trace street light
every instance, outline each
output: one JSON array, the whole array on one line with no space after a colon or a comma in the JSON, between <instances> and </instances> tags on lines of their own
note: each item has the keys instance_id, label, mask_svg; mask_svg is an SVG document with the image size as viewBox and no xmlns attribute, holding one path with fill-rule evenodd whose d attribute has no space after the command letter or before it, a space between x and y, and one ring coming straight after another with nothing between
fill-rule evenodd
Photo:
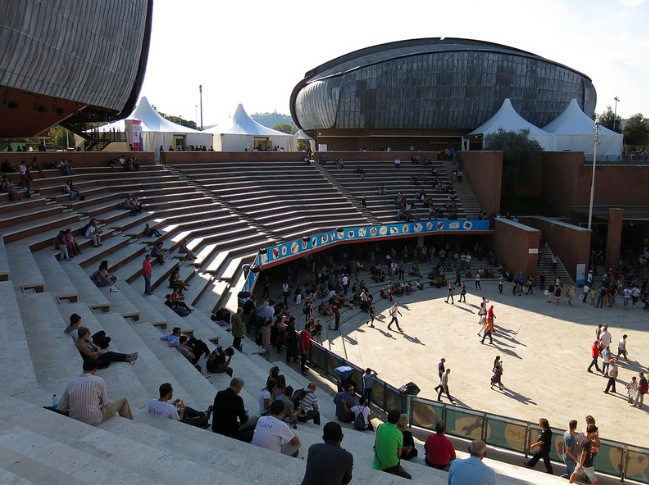
<instances>
[{"instance_id":1,"label":"street light","mask_svg":"<svg viewBox=\"0 0 649 485\"><path fill-rule=\"evenodd\" d=\"M597 147L599 143L599 138L600 122L598 116L595 121L594 134L595 132L594 139L593 161L592 174L592 178L590 194L589 214L588 219L588 229L591 230L592 217L593 209L594 198L595 184L595 175L597 155Z\"/></svg>"},{"instance_id":2,"label":"street light","mask_svg":"<svg viewBox=\"0 0 649 485\"><path fill-rule=\"evenodd\" d=\"M613 130L614 132L616 127L617 109L617 105L620 100L616 95L614 98L615 103L614 114L613 126Z\"/></svg>"},{"instance_id":3,"label":"street light","mask_svg":"<svg viewBox=\"0 0 649 485\"><path fill-rule=\"evenodd\" d=\"M199 84L200 102L200 126L201 132L203 129L203 86Z\"/></svg>"}]
</instances>

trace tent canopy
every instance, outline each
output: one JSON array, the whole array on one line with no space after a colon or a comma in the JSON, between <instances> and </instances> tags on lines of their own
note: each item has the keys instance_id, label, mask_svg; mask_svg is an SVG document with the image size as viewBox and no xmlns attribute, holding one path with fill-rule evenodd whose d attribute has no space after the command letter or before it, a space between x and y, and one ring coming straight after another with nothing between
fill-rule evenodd
<instances>
[{"instance_id":1,"label":"tent canopy","mask_svg":"<svg viewBox=\"0 0 649 485\"><path fill-rule=\"evenodd\" d=\"M484 135L483 137L492 133L496 133L500 130L518 132L525 130L529 131L529 138L538 141L542 148L546 151L553 151L555 147L553 135L534 125L526 120L514 109L509 98L505 98L501 107L493 116L479 127L472 131L468 136ZM484 146L484 138L483 140L483 148Z\"/></svg>"},{"instance_id":2,"label":"tent canopy","mask_svg":"<svg viewBox=\"0 0 649 485\"><path fill-rule=\"evenodd\" d=\"M577 100L573 98L565 110L554 120L545 126L543 130L555 134L556 151L580 151L588 155L592 155L594 151L594 143L595 121L585 114L578 105ZM623 135L615 132L603 126L599 126L598 157L619 158L622 152Z\"/></svg>"}]
</instances>

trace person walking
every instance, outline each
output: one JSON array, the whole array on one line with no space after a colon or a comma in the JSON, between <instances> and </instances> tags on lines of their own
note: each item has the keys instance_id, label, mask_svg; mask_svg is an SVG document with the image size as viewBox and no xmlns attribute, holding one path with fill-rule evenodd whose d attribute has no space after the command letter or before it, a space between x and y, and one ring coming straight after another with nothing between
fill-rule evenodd
<instances>
[{"instance_id":1,"label":"person walking","mask_svg":"<svg viewBox=\"0 0 649 485\"><path fill-rule=\"evenodd\" d=\"M465 302L466 304L466 287L464 282L462 282L461 285L461 291L460 295L459 302Z\"/></svg>"},{"instance_id":2,"label":"person walking","mask_svg":"<svg viewBox=\"0 0 649 485\"><path fill-rule=\"evenodd\" d=\"M577 420L571 420L569 423L569 429L564 432L562 441L558 442L558 453L563 459L564 463L566 466L566 474L560 476L563 478L569 479L576 467L578 461L577 440L576 430L577 426Z\"/></svg>"},{"instance_id":3,"label":"person walking","mask_svg":"<svg viewBox=\"0 0 649 485\"><path fill-rule=\"evenodd\" d=\"M643 405L644 396L649 390L649 383L646 377L645 377L644 373L640 372L639 374L638 385L636 391L636 395L635 400L632 406L641 409Z\"/></svg>"},{"instance_id":4,"label":"person walking","mask_svg":"<svg viewBox=\"0 0 649 485\"><path fill-rule=\"evenodd\" d=\"M608 376L608 380L606 388L605 387L604 393L609 393L609 390L616 394L616 379L618 375L618 367L614 359L612 357L609 361Z\"/></svg>"},{"instance_id":5,"label":"person walking","mask_svg":"<svg viewBox=\"0 0 649 485\"><path fill-rule=\"evenodd\" d=\"M445 372L445 358L441 358L439 363L438 364L438 377L441 383L441 381L442 376ZM440 391L438 390L442 387L439 383L434 389L436 391Z\"/></svg>"},{"instance_id":6,"label":"person walking","mask_svg":"<svg viewBox=\"0 0 649 485\"><path fill-rule=\"evenodd\" d=\"M477 290L481 290L481 276L479 272L476 272L475 279L475 289Z\"/></svg>"},{"instance_id":7,"label":"person walking","mask_svg":"<svg viewBox=\"0 0 649 485\"><path fill-rule=\"evenodd\" d=\"M490 344L493 344L492 334L493 332L493 320L487 319L486 324L484 329L484 333L480 344L484 344L484 342L487 336L488 336L490 340Z\"/></svg>"},{"instance_id":8,"label":"person walking","mask_svg":"<svg viewBox=\"0 0 649 485\"><path fill-rule=\"evenodd\" d=\"M536 449L536 451L530 460L523 465L527 468L533 468L540 459L543 459L546 470L548 474L553 474L553 471L549 454L551 449L552 437L552 432L550 428L548 420L545 418L540 418L539 424L541 431L536 442L531 445L530 450Z\"/></svg>"},{"instance_id":9,"label":"person walking","mask_svg":"<svg viewBox=\"0 0 649 485\"><path fill-rule=\"evenodd\" d=\"M448 303L449 301L449 297L451 300L451 304L454 304L454 299L453 294L455 290L454 285L449 282L448 286L448 290L447 297L445 302Z\"/></svg>"},{"instance_id":10,"label":"person walking","mask_svg":"<svg viewBox=\"0 0 649 485\"><path fill-rule=\"evenodd\" d=\"M446 393L449 400L453 405L454 401L455 400L451 397L449 389L449 377L451 370L450 368L447 368L440 378L440 384L439 388L437 401L441 403L441 397L442 393Z\"/></svg>"},{"instance_id":11,"label":"person walking","mask_svg":"<svg viewBox=\"0 0 649 485\"><path fill-rule=\"evenodd\" d=\"M144 280L145 287L144 288L144 295L152 295L151 287L152 267L151 262L151 258L150 254L146 254L145 258L143 262L143 268L142 272Z\"/></svg>"},{"instance_id":12,"label":"person walking","mask_svg":"<svg viewBox=\"0 0 649 485\"><path fill-rule=\"evenodd\" d=\"M392 306L389 311L389 315L391 316L391 320L389 324L388 325L388 330L391 330L391 326L394 322L395 323L399 332L403 332L399 325L397 315L402 316L398 308L398 302L394 302Z\"/></svg>"},{"instance_id":13,"label":"person walking","mask_svg":"<svg viewBox=\"0 0 649 485\"><path fill-rule=\"evenodd\" d=\"M599 342L597 339L593 344L591 348L591 355L592 359L590 364L587 369L588 373L592 373L592 367L595 366L596 371L600 373L602 372L598 365L598 359L600 352Z\"/></svg>"}]
</instances>

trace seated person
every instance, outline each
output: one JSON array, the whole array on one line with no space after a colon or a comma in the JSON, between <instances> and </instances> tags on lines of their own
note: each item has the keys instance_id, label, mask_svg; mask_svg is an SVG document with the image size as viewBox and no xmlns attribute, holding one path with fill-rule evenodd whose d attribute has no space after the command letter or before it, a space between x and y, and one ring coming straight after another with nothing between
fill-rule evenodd
<instances>
[{"instance_id":1,"label":"seated person","mask_svg":"<svg viewBox=\"0 0 649 485\"><path fill-rule=\"evenodd\" d=\"M153 237L161 237L161 233L156 229L155 228L151 228L149 224L147 222L143 231L143 236L148 238Z\"/></svg>"},{"instance_id":2,"label":"seated person","mask_svg":"<svg viewBox=\"0 0 649 485\"><path fill-rule=\"evenodd\" d=\"M92 280L96 286L101 287L107 286L111 287L117 282L117 277L108 272L108 264L107 260L103 260L100 265L97 271L90 276Z\"/></svg>"},{"instance_id":3,"label":"seated person","mask_svg":"<svg viewBox=\"0 0 649 485\"><path fill-rule=\"evenodd\" d=\"M336 406L336 416L341 421L351 423L355 417L354 413L351 408L356 405L354 398L355 387L351 384L349 384L345 387L345 391L339 392L334 399L334 403Z\"/></svg>"},{"instance_id":4,"label":"seated person","mask_svg":"<svg viewBox=\"0 0 649 485\"><path fill-rule=\"evenodd\" d=\"M405 460L409 460L417 456L418 456L418 450L416 449L412 433L406 429L409 423L408 420L408 416L405 414L401 414L397 423L397 428L402 432L403 438L403 445L402 452L400 458Z\"/></svg>"},{"instance_id":5,"label":"seated person","mask_svg":"<svg viewBox=\"0 0 649 485\"><path fill-rule=\"evenodd\" d=\"M366 396L361 396L359 400L359 404L352 407L351 409L354 414L354 425L356 429L363 430L374 430L373 426L371 422L372 417L371 411L369 407L366 402ZM362 418L362 424L361 421L361 416Z\"/></svg>"},{"instance_id":6,"label":"seated person","mask_svg":"<svg viewBox=\"0 0 649 485\"><path fill-rule=\"evenodd\" d=\"M294 402L300 396L298 407L298 415L297 417L299 422L305 422L312 419L314 424L319 425L320 423L320 416L317 396L315 394L316 386L315 382L310 382L306 389L296 391L290 399Z\"/></svg>"},{"instance_id":7,"label":"seated person","mask_svg":"<svg viewBox=\"0 0 649 485\"><path fill-rule=\"evenodd\" d=\"M278 388L276 394L275 399L282 401L285 405L285 415L283 421L293 428L297 430L297 419L298 411L293 403L289 397L293 395L294 391L292 386L286 386L283 388Z\"/></svg>"},{"instance_id":8,"label":"seated person","mask_svg":"<svg viewBox=\"0 0 649 485\"><path fill-rule=\"evenodd\" d=\"M197 257L195 253L190 249L188 248L187 243L187 238L186 238L181 241L179 248L180 253L185 253L187 258L196 259Z\"/></svg>"},{"instance_id":9,"label":"seated person","mask_svg":"<svg viewBox=\"0 0 649 485\"><path fill-rule=\"evenodd\" d=\"M214 398L213 409L212 431L216 433L250 443L258 418L250 418L244 407L243 399L239 395L244 385L243 379L235 377L230 382L229 387L218 392Z\"/></svg>"},{"instance_id":10,"label":"seated person","mask_svg":"<svg viewBox=\"0 0 649 485\"><path fill-rule=\"evenodd\" d=\"M97 368L97 361L93 359L86 359L83 363L83 374L70 382L66 388L58 404L59 412L69 412L70 417L88 424L96 426L109 419L117 413L124 418L134 419L127 399L122 397L112 402L108 401L106 382L100 377L95 375Z\"/></svg>"},{"instance_id":11,"label":"seated person","mask_svg":"<svg viewBox=\"0 0 649 485\"><path fill-rule=\"evenodd\" d=\"M111 362L127 362L132 365L134 365L138 357L138 353L126 354L103 350L97 345L90 341L90 330L86 327L79 327L78 332L77 330L78 337L75 344L79 352L84 360L92 359L97 361L97 368L102 369L108 367Z\"/></svg>"},{"instance_id":12,"label":"seated person","mask_svg":"<svg viewBox=\"0 0 649 485\"><path fill-rule=\"evenodd\" d=\"M295 457L299 456L300 440L283 421L285 414L285 405L282 401L278 400L272 403L269 410L269 415L260 417L257 422L252 440L252 444L267 449Z\"/></svg>"},{"instance_id":13,"label":"seated person","mask_svg":"<svg viewBox=\"0 0 649 485\"><path fill-rule=\"evenodd\" d=\"M260 415L264 416L268 415L270 411L270 407L274 400L274 394L277 388L277 380L268 378L266 386L261 392L259 396L259 403Z\"/></svg>"},{"instance_id":14,"label":"seated person","mask_svg":"<svg viewBox=\"0 0 649 485\"><path fill-rule=\"evenodd\" d=\"M63 192L68 194L70 198L70 200L75 200L79 198L80 198L80 192L75 189L74 188L73 183L71 179L67 179L65 184L63 188Z\"/></svg>"},{"instance_id":15,"label":"seated person","mask_svg":"<svg viewBox=\"0 0 649 485\"><path fill-rule=\"evenodd\" d=\"M191 312L194 310L187 306L184 302L184 297L181 292L180 287L176 286L170 296L171 301L175 306L179 306L186 309L187 311Z\"/></svg>"},{"instance_id":16,"label":"seated person","mask_svg":"<svg viewBox=\"0 0 649 485\"><path fill-rule=\"evenodd\" d=\"M1 187L2 191L7 192L9 197L9 201L20 201L21 199L19 196L15 186L12 181L10 181L7 177L3 177Z\"/></svg>"},{"instance_id":17,"label":"seated person","mask_svg":"<svg viewBox=\"0 0 649 485\"><path fill-rule=\"evenodd\" d=\"M203 341L191 337L192 342L190 344L190 338L185 335L181 335L178 339L178 344L175 348L195 366L203 355L209 356L210 354L209 350Z\"/></svg>"},{"instance_id":18,"label":"seated person","mask_svg":"<svg viewBox=\"0 0 649 485\"><path fill-rule=\"evenodd\" d=\"M435 434L431 433L427 438L424 445L425 451L425 461L428 466L439 469L448 471L450 467L450 462L456 458L456 454L452 442L444 435L446 426L444 421L437 421L435 425Z\"/></svg>"},{"instance_id":19,"label":"seated person","mask_svg":"<svg viewBox=\"0 0 649 485\"><path fill-rule=\"evenodd\" d=\"M221 345L209 354L206 366L207 371L213 373L227 373L228 376L232 377L233 373L233 369L229 365L234 354L234 350L231 346L224 350Z\"/></svg>"},{"instance_id":20,"label":"seated person","mask_svg":"<svg viewBox=\"0 0 649 485\"><path fill-rule=\"evenodd\" d=\"M81 252L80 248L74 237L72 230L68 228L64 231L64 235L65 243L67 247L69 256L74 256L82 253Z\"/></svg>"},{"instance_id":21,"label":"seated person","mask_svg":"<svg viewBox=\"0 0 649 485\"><path fill-rule=\"evenodd\" d=\"M182 317L184 317L190 314L191 313L188 309L184 308L187 306L180 306L173 302L171 298L171 294L167 294L166 296L165 294L165 300L164 304L170 308L177 314Z\"/></svg>"},{"instance_id":22,"label":"seated person","mask_svg":"<svg viewBox=\"0 0 649 485\"><path fill-rule=\"evenodd\" d=\"M102 246L101 237L102 231L97 225L97 221L93 219L86 229L84 235L85 237L93 240L94 247Z\"/></svg>"},{"instance_id":23,"label":"seated person","mask_svg":"<svg viewBox=\"0 0 649 485\"><path fill-rule=\"evenodd\" d=\"M197 411L190 407L185 405L181 399L175 399L172 403L168 402L173 398L173 386L169 383L162 383L159 388L159 399L151 399L148 406L148 412L154 415L171 419L195 426L201 428L208 428L212 409L210 405L205 412Z\"/></svg>"},{"instance_id":24,"label":"seated person","mask_svg":"<svg viewBox=\"0 0 649 485\"><path fill-rule=\"evenodd\" d=\"M64 331L66 334L70 335L75 343L78 339L78 331L81 326L82 317L74 312L70 317L70 323ZM98 346L102 349L106 349L110 345L111 338L106 335L105 331L101 330L94 334L90 339L92 343Z\"/></svg>"},{"instance_id":25,"label":"seated person","mask_svg":"<svg viewBox=\"0 0 649 485\"><path fill-rule=\"evenodd\" d=\"M163 242L158 242L151 250L150 255L151 253L151 257L156 259L159 264L163 265L165 262L165 257L168 253L168 251L164 250L162 246L163 246Z\"/></svg>"},{"instance_id":26,"label":"seated person","mask_svg":"<svg viewBox=\"0 0 649 485\"><path fill-rule=\"evenodd\" d=\"M169 288L174 288L172 289L178 288L178 293L182 296L182 292L187 285L185 285L180 276L180 269L177 265L172 271L169 278ZM172 296L173 298L173 293Z\"/></svg>"}]
</instances>

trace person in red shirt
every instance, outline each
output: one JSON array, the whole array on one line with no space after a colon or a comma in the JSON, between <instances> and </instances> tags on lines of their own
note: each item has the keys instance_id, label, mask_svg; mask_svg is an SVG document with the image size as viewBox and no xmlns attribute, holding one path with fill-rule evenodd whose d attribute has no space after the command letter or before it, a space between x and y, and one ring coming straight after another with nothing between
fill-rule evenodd
<instances>
[{"instance_id":1,"label":"person in red shirt","mask_svg":"<svg viewBox=\"0 0 649 485\"><path fill-rule=\"evenodd\" d=\"M595 340L591 348L591 354L592 360L590 364L587 369L587 371L592 373L591 369L594 365L598 373L602 372L599 367L598 364L598 359L600 352L599 341Z\"/></svg>"},{"instance_id":2,"label":"person in red shirt","mask_svg":"<svg viewBox=\"0 0 649 485\"><path fill-rule=\"evenodd\" d=\"M308 355L310 350L311 342L311 332L313 327L313 323L307 322L304 330L300 332L299 340L298 344L301 361L301 370L302 374L306 374L307 368L306 363Z\"/></svg>"},{"instance_id":3,"label":"person in red shirt","mask_svg":"<svg viewBox=\"0 0 649 485\"><path fill-rule=\"evenodd\" d=\"M450 467L450 462L456 458L456 454L452 442L444 435L446 426L444 421L437 421L435 425L435 434L430 434L427 438L424 445L425 453L425 463L429 466L438 469L447 471Z\"/></svg>"},{"instance_id":4,"label":"person in red shirt","mask_svg":"<svg viewBox=\"0 0 649 485\"><path fill-rule=\"evenodd\" d=\"M142 273L144 278L145 286L144 291L145 295L152 295L151 288L151 281L152 271L151 258L150 254L147 254L143 262L143 268Z\"/></svg>"}]
</instances>

